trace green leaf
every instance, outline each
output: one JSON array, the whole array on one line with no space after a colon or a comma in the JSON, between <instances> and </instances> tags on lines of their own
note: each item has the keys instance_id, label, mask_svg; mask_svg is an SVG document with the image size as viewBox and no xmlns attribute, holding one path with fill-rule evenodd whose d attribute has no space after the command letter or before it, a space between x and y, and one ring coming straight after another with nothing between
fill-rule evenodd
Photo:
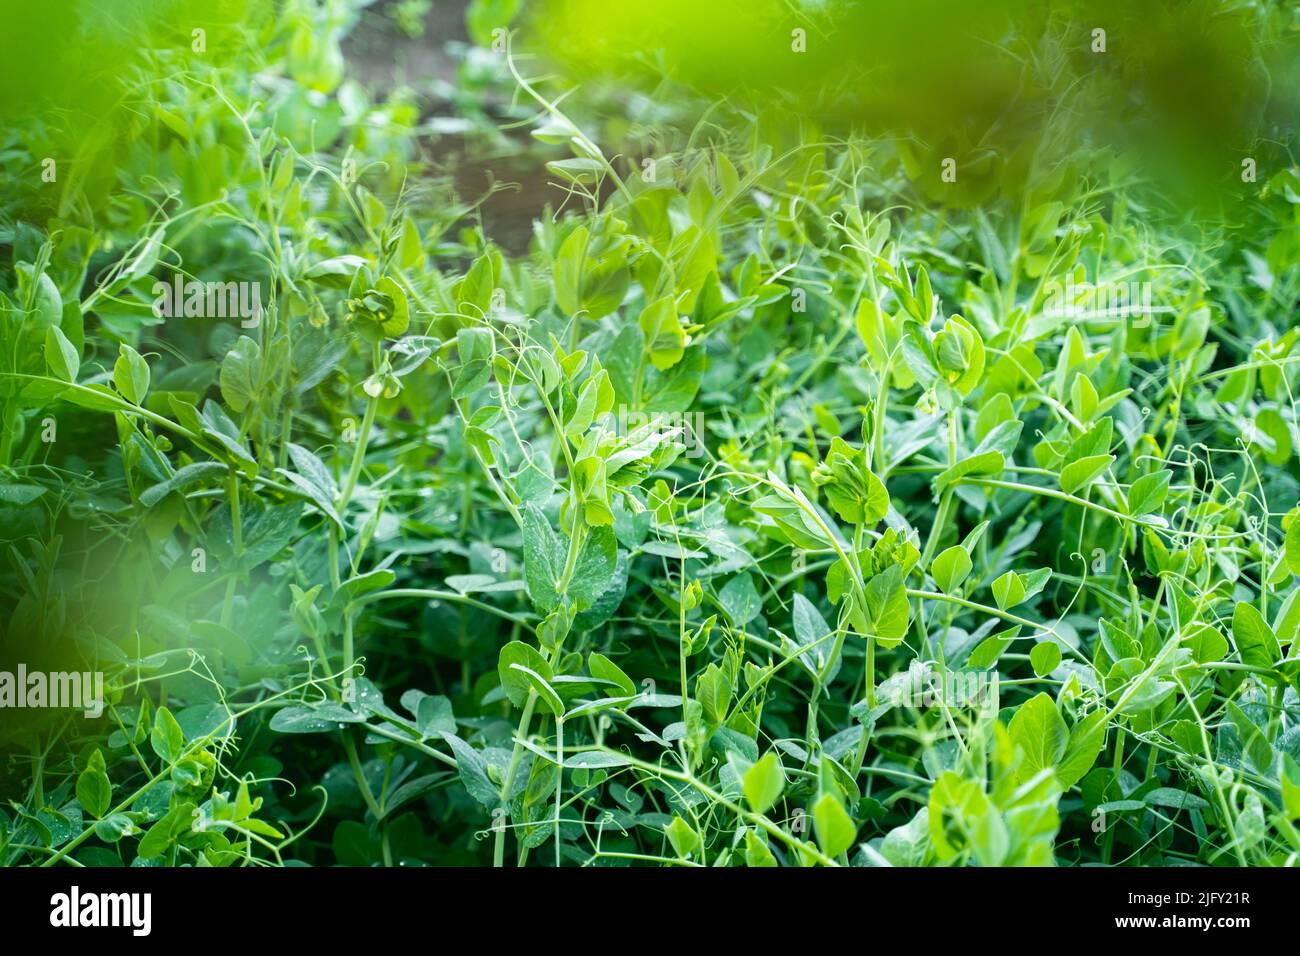
<instances>
[{"instance_id":1,"label":"green leaf","mask_svg":"<svg viewBox=\"0 0 1300 956\"><path fill-rule=\"evenodd\" d=\"M740 628L754 620L761 613L761 598L749 573L743 573L731 578L718 594L718 602L735 628Z\"/></svg>"},{"instance_id":2,"label":"green leaf","mask_svg":"<svg viewBox=\"0 0 1300 956\"><path fill-rule=\"evenodd\" d=\"M395 339L405 334L409 327L409 304L405 291L395 280L388 276L384 276L376 284L375 289L387 296L393 301L393 309L379 326L385 338Z\"/></svg>"},{"instance_id":3,"label":"green leaf","mask_svg":"<svg viewBox=\"0 0 1300 956\"><path fill-rule=\"evenodd\" d=\"M1300 589L1294 589L1283 602L1276 614L1273 624L1274 632L1280 645L1292 645L1300 636ZM1300 653L1300 647L1290 652L1293 657Z\"/></svg>"},{"instance_id":4,"label":"green leaf","mask_svg":"<svg viewBox=\"0 0 1300 956\"><path fill-rule=\"evenodd\" d=\"M1019 634L1020 625L1015 626L986 638L973 650L968 659L969 666L978 669L986 669L993 666Z\"/></svg>"},{"instance_id":5,"label":"green leaf","mask_svg":"<svg viewBox=\"0 0 1300 956\"><path fill-rule=\"evenodd\" d=\"M364 722L364 717L355 711L338 703L331 701L319 701L306 705L295 705L282 708L276 711L269 723L270 728L279 733L305 734L330 732L339 729L341 724Z\"/></svg>"},{"instance_id":6,"label":"green leaf","mask_svg":"<svg viewBox=\"0 0 1300 956\"><path fill-rule=\"evenodd\" d=\"M727 675L715 662L706 667L701 675L697 678L695 690L695 699L700 702L705 716L709 723L716 726L726 717L733 691Z\"/></svg>"},{"instance_id":7,"label":"green leaf","mask_svg":"<svg viewBox=\"0 0 1300 956\"><path fill-rule=\"evenodd\" d=\"M745 860L747 866L759 868L773 868L779 866L771 851L754 829L747 829L745 833Z\"/></svg>"},{"instance_id":8,"label":"green leaf","mask_svg":"<svg viewBox=\"0 0 1300 956\"><path fill-rule=\"evenodd\" d=\"M117 843L124 837L136 832L135 826L131 818L124 813L116 813L102 819L95 825L95 834L102 841L108 843Z\"/></svg>"},{"instance_id":9,"label":"green leaf","mask_svg":"<svg viewBox=\"0 0 1300 956\"><path fill-rule=\"evenodd\" d=\"M1143 798L1144 802L1150 806L1161 806L1175 809L1198 810L1208 809L1211 804L1203 798L1185 791L1166 787L1159 787L1147 793Z\"/></svg>"},{"instance_id":10,"label":"green leaf","mask_svg":"<svg viewBox=\"0 0 1300 956\"><path fill-rule=\"evenodd\" d=\"M1038 644L1030 651L1031 662L1035 675L1039 677L1046 677L1060 665L1062 657L1060 647L1053 641L1049 640Z\"/></svg>"},{"instance_id":11,"label":"green leaf","mask_svg":"<svg viewBox=\"0 0 1300 956\"><path fill-rule=\"evenodd\" d=\"M561 246L554 265L555 294L557 304L566 314L575 315L584 311L588 319L599 319L611 313L621 304L629 286L630 274L624 253L615 249L596 254L586 226L579 226L570 233ZM594 171L598 174L604 170L598 162Z\"/></svg>"},{"instance_id":12,"label":"green leaf","mask_svg":"<svg viewBox=\"0 0 1300 956\"><path fill-rule=\"evenodd\" d=\"M78 776L76 787L76 796L83 809L95 818L102 818L110 806L112 791L111 783L103 767L102 756L97 767L90 766Z\"/></svg>"},{"instance_id":13,"label":"green leaf","mask_svg":"<svg viewBox=\"0 0 1300 956\"><path fill-rule=\"evenodd\" d=\"M0 485L0 503L23 506L30 504L45 494L47 489L41 485L13 483Z\"/></svg>"},{"instance_id":14,"label":"green leaf","mask_svg":"<svg viewBox=\"0 0 1300 956\"><path fill-rule=\"evenodd\" d=\"M813 807L812 813L818 844L824 854L833 858L845 852L853 843L858 829L838 799L832 793L823 793Z\"/></svg>"},{"instance_id":15,"label":"green leaf","mask_svg":"<svg viewBox=\"0 0 1300 956\"><path fill-rule=\"evenodd\" d=\"M168 817L164 817L153 825L145 834L137 847L137 858L144 860L155 859L163 854L170 846L174 839L172 831L173 821Z\"/></svg>"},{"instance_id":16,"label":"green leaf","mask_svg":"<svg viewBox=\"0 0 1300 956\"><path fill-rule=\"evenodd\" d=\"M830 640L825 639L831 633L831 629L813 603L797 591L793 597L792 619L796 638L799 645L810 650L805 651L802 656L805 661L816 670L820 671L830 657L832 649Z\"/></svg>"},{"instance_id":17,"label":"green leaf","mask_svg":"<svg viewBox=\"0 0 1300 956\"><path fill-rule=\"evenodd\" d=\"M865 586L866 611L870 633L884 649L897 646L906 634L910 623L910 607L906 594L901 566L895 564L870 579Z\"/></svg>"},{"instance_id":18,"label":"green leaf","mask_svg":"<svg viewBox=\"0 0 1300 956\"><path fill-rule=\"evenodd\" d=\"M1103 710L1097 710L1083 718L1072 729L1063 754L1056 768L1056 775L1063 789L1068 789L1084 777L1095 763L1105 744L1107 725L1106 721L1107 713Z\"/></svg>"},{"instance_id":19,"label":"green leaf","mask_svg":"<svg viewBox=\"0 0 1300 956\"><path fill-rule=\"evenodd\" d=\"M1256 416L1255 424L1259 433L1272 443L1272 451L1265 449L1265 458L1268 463L1277 467L1285 466L1291 458L1294 452L1293 442L1289 424L1276 408L1262 408Z\"/></svg>"},{"instance_id":20,"label":"green leaf","mask_svg":"<svg viewBox=\"0 0 1300 956\"><path fill-rule=\"evenodd\" d=\"M1011 419L995 425L981 440L970 454L938 475L934 480L935 495L942 493L953 482L968 475L995 475L1001 472L1005 466L1007 457L1013 454L1024 425L1019 419Z\"/></svg>"},{"instance_id":21,"label":"green leaf","mask_svg":"<svg viewBox=\"0 0 1300 956\"><path fill-rule=\"evenodd\" d=\"M962 584L972 569L972 563L970 555L962 545L956 545L946 549L935 558L931 566L931 573L940 589L946 593L951 594Z\"/></svg>"},{"instance_id":22,"label":"green leaf","mask_svg":"<svg viewBox=\"0 0 1300 956\"><path fill-rule=\"evenodd\" d=\"M785 786L785 776L780 760L774 751L770 751L745 772L742 784L746 799L753 811L764 814L779 798Z\"/></svg>"},{"instance_id":23,"label":"green leaf","mask_svg":"<svg viewBox=\"0 0 1300 956\"><path fill-rule=\"evenodd\" d=\"M342 611L355 601L367 594L383 590L394 582L396 577L395 573L388 569L380 569L351 577L343 582L331 598L328 610L332 613Z\"/></svg>"},{"instance_id":24,"label":"green leaf","mask_svg":"<svg viewBox=\"0 0 1300 956\"><path fill-rule=\"evenodd\" d=\"M579 611L593 606L602 595L616 585L617 543L612 528L605 526L589 528L572 577L564 593Z\"/></svg>"},{"instance_id":25,"label":"green leaf","mask_svg":"<svg viewBox=\"0 0 1300 956\"><path fill-rule=\"evenodd\" d=\"M1239 403L1253 394L1255 386L1255 369L1250 367L1236 369L1226 376L1214 396L1217 401L1227 404Z\"/></svg>"},{"instance_id":26,"label":"green leaf","mask_svg":"<svg viewBox=\"0 0 1300 956\"><path fill-rule=\"evenodd\" d=\"M588 658L588 668L592 676L601 679L612 681L625 696L637 696L637 686L627 674L605 655L592 651Z\"/></svg>"},{"instance_id":27,"label":"green leaf","mask_svg":"<svg viewBox=\"0 0 1300 956\"><path fill-rule=\"evenodd\" d=\"M339 822L332 836L330 847L338 864L345 866L368 866L382 853L381 844L366 825L354 820L344 820Z\"/></svg>"},{"instance_id":28,"label":"green leaf","mask_svg":"<svg viewBox=\"0 0 1300 956\"><path fill-rule=\"evenodd\" d=\"M118 392L128 401L136 405L142 405L150 384L150 370L142 356L129 345L122 344L114 368L113 380Z\"/></svg>"},{"instance_id":29,"label":"green leaf","mask_svg":"<svg viewBox=\"0 0 1300 956\"><path fill-rule=\"evenodd\" d=\"M457 309L460 314L472 319L482 319L488 315L494 288L494 267L492 257L486 253L476 258L461 281L457 285L455 292ZM380 289L385 292L392 293L387 289Z\"/></svg>"},{"instance_id":30,"label":"green leaf","mask_svg":"<svg viewBox=\"0 0 1300 956\"><path fill-rule=\"evenodd\" d=\"M437 695L420 697L415 713L417 726L421 734L426 737L439 737L446 733L455 733L456 723L451 702L446 696Z\"/></svg>"},{"instance_id":31,"label":"green leaf","mask_svg":"<svg viewBox=\"0 0 1300 956\"><path fill-rule=\"evenodd\" d=\"M486 808L493 808L500 804L501 788L493 784L487 773L487 765L481 753L454 734L447 733L442 737L452 749L460 776L461 781L469 795Z\"/></svg>"},{"instance_id":32,"label":"green leaf","mask_svg":"<svg viewBox=\"0 0 1300 956\"><path fill-rule=\"evenodd\" d=\"M175 761L184 750L184 736L181 728L169 710L164 706L160 706L155 713L155 718L150 740L153 751L160 759L169 764Z\"/></svg>"},{"instance_id":33,"label":"green leaf","mask_svg":"<svg viewBox=\"0 0 1300 956\"><path fill-rule=\"evenodd\" d=\"M80 357L77 349L58 326L54 325L46 329L45 342L45 360L54 377L66 382L75 382L80 365Z\"/></svg>"},{"instance_id":34,"label":"green leaf","mask_svg":"<svg viewBox=\"0 0 1300 956\"><path fill-rule=\"evenodd\" d=\"M541 510L535 504L529 503L523 511L523 546L525 579L528 596L540 611L549 612L559 604L560 598L557 588L567 557L567 549Z\"/></svg>"},{"instance_id":35,"label":"green leaf","mask_svg":"<svg viewBox=\"0 0 1300 956\"><path fill-rule=\"evenodd\" d=\"M639 317L638 324L645 336L647 354L655 368L662 371L670 368L682 359L687 342L687 336L679 319L674 298L670 295L659 298L646 306Z\"/></svg>"},{"instance_id":36,"label":"green leaf","mask_svg":"<svg viewBox=\"0 0 1300 956\"><path fill-rule=\"evenodd\" d=\"M1283 755L1283 767L1281 776L1281 790L1283 801L1283 808L1288 820L1293 822L1300 819L1300 768L1290 753Z\"/></svg>"},{"instance_id":37,"label":"green leaf","mask_svg":"<svg viewBox=\"0 0 1300 956\"><path fill-rule=\"evenodd\" d=\"M528 671L538 675L547 680L551 679L552 673L550 666L540 652L531 646L519 641L512 641L502 648L498 656L498 674L502 687L511 703L517 707L523 707L532 686L524 671L515 666L520 665Z\"/></svg>"},{"instance_id":38,"label":"green leaf","mask_svg":"<svg viewBox=\"0 0 1300 956\"><path fill-rule=\"evenodd\" d=\"M1052 574L1051 568L1039 568L1028 572L1018 572L1020 580L1025 590L1021 602L1028 600L1041 592Z\"/></svg>"},{"instance_id":39,"label":"green leaf","mask_svg":"<svg viewBox=\"0 0 1300 956\"><path fill-rule=\"evenodd\" d=\"M1134 482L1128 494L1129 513L1135 517L1157 511L1162 507L1166 497L1172 472L1166 469L1143 476Z\"/></svg>"},{"instance_id":40,"label":"green leaf","mask_svg":"<svg viewBox=\"0 0 1300 956\"><path fill-rule=\"evenodd\" d=\"M1052 698L1045 693L1041 693L1020 706L1008 725L1008 732L1012 740L1024 751L1025 759L1020 768L1018 776L1022 780L1029 779L1042 770L1054 767L1065 751L1068 738L1067 728Z\"/></svg>"},{"instance_id":41,"label":"green leaf","mask_svg":"<svg viewBox=\"0 0 1300 956\"><path fill-rule=\"evenodd\" d=\"M564 767L570 770L596 770L627 766L631 765L631 760L620 754L602 751L593 750L565 756Z\"/></svg>"},{"instance_id":42,"label":"green leaf","mask_svg":"<svg viewBox=\"0 0 1300 956\"><path fill-rule=\"evenodd\" d=\"M213 522L214 552L221 560L228 560L249 570L278 555L298 534L303 505L300 500L281 505L260 503L255 499L244 507L242 515L242 552L237 553L234 545L233 522L228 506L218 512Z\"/></svg>"},{"instance_id":43,"label":"green leaf","mask_svg":"<svg viewBox=\"0 0 1300 956\"><path fill-rule=\"evenodd\" d=\"M1242 663L1253 666L1265 668L1272 668L1280 658L1280 650L1277 639L1272 630L1254 605L1240 600L1235 607L1232 619L1232 634Z\"/></svg>"},{"instance_id":44,"label":"green leaf","mask_svg":"<svg viewBox=\"0 0 1300 956\"><path fill-rule=\"evenodd\" d=\"M754 502L751 506L755 512L770 517L788 541L796 547L807 550L817 550L830 546L831 542L823 530L810 520L799 505L778 495L767 495Z\"/></svg>"},{"instance_id":45,"label":"green leaf","mask_svg":"<svg viewBox=\"0 0 1300 956\"><path fill-rule=\"evenodd\" d=\"M277 474L284 476L289 482L304 492L322 513L332 520L339 528L343 529L343 521L334 504L338 489L333 475L320 459L308 449L295 443L288 443L288 450L297 470L292 471L284 468L277 468Z\"/></svg>"},{"instance_id":46,"label":"green leaf","mask_svg":"<svg viewBox=\"0 0 1300 956\"><path fill-rule=\"evenodd\" d=\"M1113 438L1113 419L1106 417L1096 422L1082 435L1073 440L1069 445L1064 457L1066 462L1076 462L1086 458L1103 457L1108 453Z\"/></svg>"},{"instance_id":47,"label":"green leaf","mask_svg":"<svg viewBox=\"0 0 1300 956\"><path fill-rule=\"evenodd\" d=\"M367 260L359 256L349 254L323 260L308 268L303 274L304 278L337 289L346 289L359 269L367 265Z\"/></svg>"},{"instance_id":48,"label":"green leaf","mask_svg":"<svg viewBox=\"0 0 1300 956\"><path fill-rule=\"evenodd\" d=\"M1026 599L1026 591L1022 577L1016 571L1007 571L993 582L992 590L997 607L1001 610L1016 606Z\"/></svg>"},{"instance_id":49,"label":"green leaf","mask_svg":"<svg viewBox=\"0 0 1300 956\"><path fill-rule=\"evenodd\" d=\"M1263 776L1272 777L1276 753L1262 731L1241 709L1234 701L1227 701L1226 708L1231 723L1241 741L1242 748L1252 766Z\"/></svg>"},{"instance_id":50,"label":"green leaf","mask_svg":"<svg viewBox=\"0 0 1300 956\"><path fill-rule=\"evenodd\" d=\"M425 259L419 228L409 214L405 214L402 218L401 232L396 255L398 266L404 270L416 269L424 265Z\"/></svg>"},{"instance_id":51,"label":"green leaf","mask_svg":"<svg viewBox=\"0 0 1300 956\"><path fill-rule=\"evenodd\" d=\"M172 492L182 491L201 482L224 478L229 472L229 468L220 462L196 462L180 468L169 478L145 489L140 495L140 502L146 507L152 507Z\"/></svg>"},{"instance_id":52,"label":"green leaf","mask_svg":"<svg viewBox=\"0 0 1300 956\"><path fill-rule=\"evenodd\" d=\"M569 412L564 425L565 436L574 444L580 443L581 438L593 421L597 410L599 383L593 379L588 381L582 388Z\"/></svg>"},{"instance_id":53,"label":"green leaf","mask_svg":"<svg viewBox=\"0 0 1300 956\"><path fill-rule=\"evenodd\" d=\"M1005 466L1005 459L1002 453L996 450L971 455L939 474L934 481L935 493L941 493L952 483L969 475L989 476L999 474Z\"/></svg>"},{"instance_id":54,"label":"green leaf","mask_svg":"<svg viewBox=\"0 0 1300 956\"><path fill-rule=\"evenodd\" d=\"M684 859L689 858L699 844L699 836L679 814L674 814L672 820L664 829L667 837L678 857Z\"/></svg>"},{"instance_id":55,"label":"green leaf","mask_svg":"<svg viewBox=\"0 0 1300 956\"><path fill-rule=\"evenodd\" d=\"M538 699L558 718L563 716L565 709L563 701L546 676L522 664L514 663L509 665L511 670L523 675L532 689L537 693Z\"/></svg>"},{"instance_id":56,"label":"green leaf","mask_svg":"<svg viewBox=\"0 0 1300 956\"><path fill-rule=\"evenodd\" d=\"M1284 548L1285 558L1286 563L1292 574L1300 575L1300 515L1295 515L1287 529Z\"/></svg>"},{"instance_id":57,"label":"green leaf","mask_svg":"<svg viewBox=\"0 0 1300 956\"><path fill-rule=\"evenodd\" d=\"M1088 486L1105 472L1115 460L1115 455L1104 454L1091 456L1079 459L1068 464L1062 470L1060 476L1060 488L1067 493L1072 494Z\"/></svg>"},{"instance_id":58,"label":"green leaf","mask_svg":"<svg viewBox=\"0 0 1300 956\"><path fill-rule=\"evenodd\" d=\"M142 839L137 849L137 857L145 860L157 858L167 851L176 840L184 834L191 832L197 806L191 801L173 803L170 810L150 828Z\"/></svg>"},{"instance_id":59,"label":"green leaf","mask_svg":"<svg viewBox=\"0 0 1300 956\"><path fill-rule=\"evenodd\" d=\"M566 159L546 162L546 168L565 179L575 183L588 184L593 184L601 177L605 170L604 164L596 159L588 157L575 157Z\"/></svg>"},{"instance_id":60,"label":"green leaf","mask_svg":"<svg viewBox=\"0 0 1300 956\"><path fill-rule=\"evenodd\" d=\"M257 341L243 334L222 361L219 378L222 396L228 406L235 412L242 412L256 400L262 362L261 349Z\"/></svg>"}]
</instances>

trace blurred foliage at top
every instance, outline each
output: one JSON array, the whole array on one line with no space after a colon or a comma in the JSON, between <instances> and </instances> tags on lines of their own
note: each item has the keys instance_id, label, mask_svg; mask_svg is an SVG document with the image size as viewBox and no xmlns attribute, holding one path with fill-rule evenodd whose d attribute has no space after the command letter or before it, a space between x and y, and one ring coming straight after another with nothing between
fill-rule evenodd
<instances>
[{"instance_id":1,"label":"blurred foliage at top","mask_svg":"<svg viewBox=\"0 0 1300 956\"><path fill-rule=\"evenodd\" d=\"M566 74L596 83L627 77L648 87L667 79L693 89L706 101L725 101L757 122L787 123L796 115L811 119L834 135L856 128L897 137L909 172L936 202L980 202L999 191L1018 192L1031 165L1106 146L1143 164L1152 183L1167 192L1212 201L1240 175L1242 157L1272 155L1294 144L1300 54L1300 7L1288 2L1061 0L993 0L976 4L934 0L722 0L703 4L689 0L623 5L596 0L550 0L530 7L529 23ZM945 157L956 159L961 189L947 189L939 174Z\"/></svg>"},{"instance_id":2,"label":"blurred foliage at top","mask_svg":"<svg viewBox=\"0 0 1300 956\"><path fill-rule=\"evenodd\" d=\"M925 201L959 206L1019 195L1052 172L1071 177L1071 160L1139 169L1143 181L1174 203L1230 220L1246 158L1263 168L1292 164L1300 101L1300 6L1288 0L1156 2L999 0L974 4L937 0L672 0L628 6L593 0L473 0L466 15L472 39L485 48L500 47L508 30L525 63L584 85L582 100L588 109L618 101L601 122L626 127L709 124L795 144L817 134L835 139L862 132L895 140L897 158ZM160 110L165 88L206 67L215 71L259 48L267 65L287 66L285 98L332 93L345 78L340 42L367 3L245 0L66 0L47 8L6 0L0 2L9 42L0 67L7 172L51 156L76 167L59 192L61 216L76 189L103 201L115 180L115 168L160 144L146 133L157 119L173 128L203 120ZM402 24L421 12L407 3L388 11ZM956 183L943 180L946 158L955 163ZM49 191L20 199L49 206ZM319 128L307 134L326 141L334 131Z\"/></svg>"}]
</instances>

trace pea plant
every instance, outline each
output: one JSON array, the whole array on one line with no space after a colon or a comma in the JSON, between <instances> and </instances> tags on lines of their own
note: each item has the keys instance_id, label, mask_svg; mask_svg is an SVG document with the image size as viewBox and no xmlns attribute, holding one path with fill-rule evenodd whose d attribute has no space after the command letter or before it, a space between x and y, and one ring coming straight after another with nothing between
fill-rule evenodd
<instances>
[{"instance_id":1,"label":"pea plant","mask_svg":"<svg viewBox=\"0 0 1300 956\"><path fill-rule=\"evenodd\" d=\"M366 4L287 0L243 23L152 46L109 81L118 99L90 132L40 108L3 130L0 264L0 664L104 675L101 714L38 704L4 717L0 858L7 865L761 866L1292 865L1300 856L1300 470L1295 389L1300 380L1300 169L1285 154L1233 186L1241 214L1189 224L1179 207L1104 147L1037 152L970 192L959 170L951 196L920 174L909 142L662 86L601 92L568 85L532 52L515 4L471 3L455 96L434 103L413 87L371 90L351 77L342 51ZM500 183L475 194L438 151L454 135L464 162L508 161L545 179L521 238L493 233ZM418 36L421 5L401 4L403 29ZM11 674L0 705L23 707Z\"/></svg>"}]
</instances>

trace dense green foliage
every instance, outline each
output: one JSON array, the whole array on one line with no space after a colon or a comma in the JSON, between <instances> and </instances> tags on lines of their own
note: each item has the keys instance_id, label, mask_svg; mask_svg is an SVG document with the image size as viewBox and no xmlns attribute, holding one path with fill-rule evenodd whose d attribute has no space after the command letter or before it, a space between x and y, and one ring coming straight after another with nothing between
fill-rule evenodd
<instances>
[{"instance_id":1,"label":"dense green foliage","mask_svg":"<svg viewBox=\"0 0 1300 956\"><path fill-rule=\"evenodd\" d=\"M0 860L7 864L1067 865L1292 864L1300 853L1300 533L1295 388L1300 379L1300 174L1277 127L1267 148L1236 154L1189 209L1115 145L1063 142L1059 126L1016 131L1016 152L957 158L805 110L696 99L683 86L570 88L534 55L516 3L472 3L454 91L437 100L402 86L384 94L347 79L341 44L361 13L347 2L295 1L232 8L199 39L178 3L145 48L106 65L88 117L84 89L6 106L0 222L0 669L104 671L109 697L102 717L56 708L4 712ZM549 180L523 241L490 229L498 187L472 195L442 161L453 138L462 162L503 163ZM1274 55L1283 11L1263 5L1237 20L1233 36L1264 64ZM130 25L85 3L80 52Z\"/></svg>"}]
</instances>

